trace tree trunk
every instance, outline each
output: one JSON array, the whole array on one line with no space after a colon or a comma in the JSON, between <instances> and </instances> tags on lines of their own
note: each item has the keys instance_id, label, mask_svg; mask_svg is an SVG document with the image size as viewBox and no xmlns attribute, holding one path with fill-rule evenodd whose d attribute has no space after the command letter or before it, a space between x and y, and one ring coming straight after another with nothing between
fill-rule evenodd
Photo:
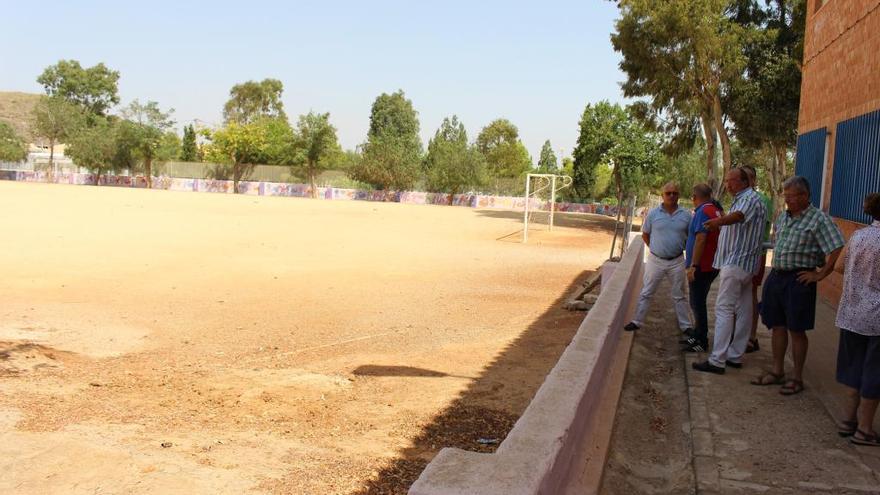
<instances>
[{"instance_id":1,"label":"tree trunk","mask_svg":"<svg viewBox=\"0 0 880 495\"><path fill-rule=\"evenodd\" d=\"M234 163L233 164L233 170L234 194L238 194L239 173L240 165L236 162Z\"/></svg>"},{"instance_id":2,"label":"tree trunk","mask_svg":"<svg viewBox=\"0 0 880 495\"><path fill-rule=\"evenodd\" d=\"M145 160L145 169L147 188L150 189L152 188L152 158L148 157Z\"/></svg>"},{"instance_id":3,"label":"tree trunk","mask_svg":"<svg viewBox=\"0 0 880 495\"><path fill-rule=\"evenodd\" d=\"M783 182L788 175L787 166L787 146L783 143L771 143L774 158L769 175L769 180L771 188L771 196L774 206L774 220L782 211L785 203L781 200L783 192ZM821 205L821 191L811 191L811 197L819 199Z\"/></svg>"},{"instance_id":4,"label":"tree trunk","mask_svg":"<svg viewBox=\"0 0 880 495\"><path fill-rule=\"evenodd\" d=\"M719 94L715 94L713 102L713 114L715 127L721 142L722 154L722 168L720 176L722 180L731 168L732 161L730 139L724 124L721 103ZM722 188L719 185L719 193ZM723 180L720 182L723 184Z\"/></svg>"},{"instance_id":5,"label":"tree trunk","mask_svg":"<svg viewBox=\"0 0 880 495\"><path fill-rule=\"evenodd\" d=\"M311 198L316 199L317 197L317 192L315 172L314 168L311 163L308 166L308 175L310 187L310 193Z\"/></svg>"},{"instance_id":6,"label":"tree trunk","mask_svg":"<svg viewBox=\"0 0 880 495\"><path fill-rule=\"evenodd\" d=\"M54 178L54 153L55 139L50 137L50 146L49 169L49 175Z\"/></svg>"},{"instance_id":7,"label":"tree trunk","mask_svg":"<svg viewBox=\"0 0 880 495\"><path fill-rule=\"evenodd\" d=\"M723 181L719 181L716 174L717 164L716 152L717 146L717 137L711 117L704 113L701 117L701 122L706 143L706 157L707 183L716 193L717 198L718 192Z\"/></svg>"}]
</instances>

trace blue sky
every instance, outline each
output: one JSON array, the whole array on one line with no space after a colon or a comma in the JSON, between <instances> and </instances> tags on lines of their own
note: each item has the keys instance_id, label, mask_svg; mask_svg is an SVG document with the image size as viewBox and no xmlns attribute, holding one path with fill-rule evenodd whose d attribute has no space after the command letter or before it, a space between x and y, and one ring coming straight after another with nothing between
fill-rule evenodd
<instances>
[{"instance_id":1,"label":"blue sky","mask_svg":"<svg viewBox=\"0 0 880 495\"><path fill-rule=\"evenodd\" d=\"M119 88L123 105L135 98L158 101L162 108L175 108L174 118L180 125L196 119L217 124L232 84L271 76L284 82L284 105L291 119L310 110L330 113L343 147L351 148L365 140L371 104L378 94L403 89L419 113L422 139L426 144L445 116L457 114L466 126L471 141L490 120L505 116L518 126L521 137L536 162L543 140L550 139L557 154L570 154L577 137L577 123L585 104L605 99L623 102L618 83L624 79L618 68L619 58L608 41L617 13L614 3L602 0L526 2L512 1L467 2L454 0L432 3L409 1L329 1L170 2L160 1L131 3L115 1L41 2L38 8L21 1L3 7L5 23L0 52L0 91L42 92L35 80L45 67L63 59L76 59L89 66L101 61L121 73Z\"/></svg>"}]
</instances>

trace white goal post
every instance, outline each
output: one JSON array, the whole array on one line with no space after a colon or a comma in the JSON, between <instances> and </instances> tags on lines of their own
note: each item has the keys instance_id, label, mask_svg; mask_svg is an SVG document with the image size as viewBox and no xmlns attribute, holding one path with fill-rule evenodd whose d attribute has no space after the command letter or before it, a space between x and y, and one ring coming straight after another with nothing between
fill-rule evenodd
<instances>
[{"instance_id":1,"label":"white goal post","mask_svg":"<svg viewBox=\"0 0 880 495\"><path fill-rule=\"evenodd\" d=\"M531 205L532 199L536 198L540 199L539 194L549 192L549 230L553 230L556 198L558 192L570 186L573 180L570 176L553 174L527 174L525 189L524 222L522 243L526 243L528 239L528 232L530 220L530 216L532 212Z\"/></svg>"}]
</instances>

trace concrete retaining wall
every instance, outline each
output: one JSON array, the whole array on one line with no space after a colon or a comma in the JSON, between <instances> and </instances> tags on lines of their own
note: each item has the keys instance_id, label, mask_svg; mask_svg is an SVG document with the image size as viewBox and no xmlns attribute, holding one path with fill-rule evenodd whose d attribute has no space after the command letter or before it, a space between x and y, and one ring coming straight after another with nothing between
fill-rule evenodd
<instances>
[{"instance_id":1,"label":"concrete retaining wall","mask_svg":"<svg viewBox=\"0 0 880 495\"><path fill-rule=\"evenodd\" d=\"M628 320L641 287L644 245L641 239L635 239L603 289L598 301L583 321L572 341L547 377L528 407L494 454L483 454L450 448L442 449L409 490L409 495L551 495L571 493L582 489L585 458L603 466L607 448L585 452L593 446L592 437L610 434L611 422L593 421L600 412L600 398L607 395L608 378L613 367L627 364L615 361L623 327ZM621 387L619 382L611 386Z\"/></svg>"},{"instance_id":2,"label":"concrete retaining wall","mask_svg":"<svg viewBox=\"0 0 880 495\"><path fill-rule=\"evenodd\" d=\"M447 205L510 210L524 210L525 199L521 197L462 194L452 196L448 194L413 191L387 191L347 189L327 187L317 187L317 198L327 200L350 200L383 201L417 204ZM153 189L193 192L234 193L233 181L221 180L175 178L162 176L153 178ZM51 176L45 172L10 170L0 170L0 180L86 185L96 185L96 178L93 174L62 173ZM240 181L238 188L239 194L266 196L311 197L311 187L306 184ZM577 203L557 202L554 208L560 212L587 213L616 215L618 208L597 203ZM126 176L104 175L100 178L100 186L146 188L146 181L143 176ZM533 199L529 209L549 211L549 202ZM638 207L636 215L641 215L644 209Z\"/></svg>"}]
</instances>

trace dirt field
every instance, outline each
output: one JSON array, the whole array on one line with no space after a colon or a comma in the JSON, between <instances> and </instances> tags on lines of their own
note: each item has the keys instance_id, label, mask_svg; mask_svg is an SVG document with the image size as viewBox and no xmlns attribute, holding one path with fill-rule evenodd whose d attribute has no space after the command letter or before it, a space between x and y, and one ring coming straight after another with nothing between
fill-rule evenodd
<instances>
[{"instance_id":1,"label":"dirt field","mask_svg":"<svg viewBox=\"0 0 880 495\"><path fill-rule=\"evenodd\" d=\"M0 229L3 233L0 299L0 493L285 493L334 494L403 493L431 457L445 445L491 452L479 439L502 439L530 399L585 315L559 309L560 300L608 255L611 220L596 216L565 216L555 232L530 232L530 245L519 244L520 214L464 208L184 193L130 189L0 182Z\"/></svg>"}]
</instances>

